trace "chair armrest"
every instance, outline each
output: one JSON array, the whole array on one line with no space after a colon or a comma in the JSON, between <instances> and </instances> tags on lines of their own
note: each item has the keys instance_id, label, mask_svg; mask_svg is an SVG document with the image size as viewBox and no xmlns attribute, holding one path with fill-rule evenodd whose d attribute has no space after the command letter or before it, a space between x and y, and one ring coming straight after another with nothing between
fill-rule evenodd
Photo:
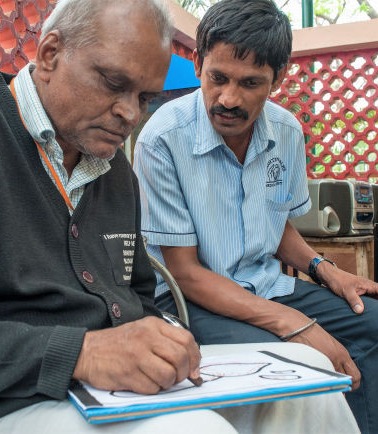
<instances>
[{"instance_id":1,"label":"chair armrest","mask_svg":"<svg viewBox=\"0 0 378 434\"><path fill-rule=\"evenodd\" d=\"M178 313L178 317L189 327L189 317L188 313L185 299L180 288L172 275L166 267L152 255L149 252L148 255L152 268L160 273L163 278L167 284L170 290L175 301Z\"/></svg>"}]
</instances>

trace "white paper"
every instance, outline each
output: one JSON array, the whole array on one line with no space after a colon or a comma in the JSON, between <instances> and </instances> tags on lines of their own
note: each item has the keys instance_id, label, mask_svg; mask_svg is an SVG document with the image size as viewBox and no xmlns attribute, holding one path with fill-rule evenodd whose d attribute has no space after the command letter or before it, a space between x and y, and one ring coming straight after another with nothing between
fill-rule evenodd
<instances>
[{"instance_id":1,"label":"white paper","mask_svg":"<svg viewBox=\"0 0 378 434\"><path fill-rule=\"evenodd\" d=\"M95 407L125 407L140 404L151 404L173 402L189 402L200 399L205 401L209 398L239 395L245 393L275 389L282 391L296 389L311 389L311 386L329 386L341 384L350 385L350 377L328 371L324 371L290 361L277 358L261 352L249 352L222 356L204 357L201 362L201 376L205 382L199 387L194 386L188 379L167 390L163 391L156 395L142 395L131 392L121 391L114 392L98 390L88 385L84 384L85 389L98 401L99 405L86 405L78 400L76 396L72 396L83 409Z\"/></svg>"}]
</instances>

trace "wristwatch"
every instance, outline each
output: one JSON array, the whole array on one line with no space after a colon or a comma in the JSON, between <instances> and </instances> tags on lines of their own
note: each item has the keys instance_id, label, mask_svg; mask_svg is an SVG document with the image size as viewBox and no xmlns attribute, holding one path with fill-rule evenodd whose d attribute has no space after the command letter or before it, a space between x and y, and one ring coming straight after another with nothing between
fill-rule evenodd
<instances>
[{"instance_id":1,"label":"wristwatch","mask_svg":"<svg viewBox=\"0 0 378 434\"><path fill-rule=\"evenodd\" d=\"M312 259L309 264L308 270L308 274L314 282L318 284L318 285L322 285L322 282L317 275L317 268L320 263L324 261L326 261L336 267L336 264L332 261L328 259L321 256L319 256Z\"/></svg>"}]
</instances>

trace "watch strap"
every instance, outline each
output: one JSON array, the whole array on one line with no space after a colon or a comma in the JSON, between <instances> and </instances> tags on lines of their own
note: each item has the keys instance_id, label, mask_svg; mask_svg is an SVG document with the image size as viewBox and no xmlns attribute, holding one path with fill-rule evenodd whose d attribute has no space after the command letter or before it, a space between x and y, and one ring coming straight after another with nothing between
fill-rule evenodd
<instances>
[{"instance_id":1,"label":"watch strap","mask_svg":"<svg viewBox=\"0 0 378 434\"><path fill-rule=\"evenodd\" d=\"M310 261L308 269L308 274L314 282L318 284L318 285L322 285L322 282L317 275L317 268L320 263L324 261L328 262L334 266L336 266L336 264L332 261L328 259L321 256L317 256Z\"/></svg>"}]
</instances>

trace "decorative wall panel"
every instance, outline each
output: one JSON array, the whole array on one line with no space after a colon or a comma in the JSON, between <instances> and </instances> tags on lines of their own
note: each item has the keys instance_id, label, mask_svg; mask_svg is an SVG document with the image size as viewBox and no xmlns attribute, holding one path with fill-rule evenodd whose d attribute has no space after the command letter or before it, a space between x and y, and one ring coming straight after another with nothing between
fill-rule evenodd
<instances>
[{"instance_id":1,"label":"decorative wall panel","mask_svg":"<svg viewBox=\"0 0 378 434\"><path fill-rule=\"evenodd\" d=\"M307 169L309 178L334 178L339 179L354 178L376 183L378 178L378 50L370 50L341 53L328 53L315 56L294 58L284 83L272 99L294 113L303 126L306 141ZM56 0L0 0L0 67L3 72L17 73L29 60L33 60L42 23L55 6ZM173 52L188 59L192 59L191 49L174 40Z\"/></svg>"},{"instance_id":2,"label":"decorative wall panel","mask_svg":"<svg viewBox=\"0 0 378 434\"><path fill-rule=\"evenodd\" d=\"M42 23L53 9L56 2L55 0L0 0L0 67L3 72L16 73L30 60L34 59L38 39Z\"/></svg>"},{"instance_id":3,"label":"decorative wall panel","mask_svg":"<svg viewBox=\"0 0 378 434\"><path fill-rule=\"evenodd\" d=\"M283 85L272 99L294 113L303 126L306 142L308 176L312 178L334 178L338 179L353 178L375 182L378 178L378 56L377 50L367 50L362 52L354 52L331 54L322 54L315 57L302 57L293 60Z\"/></svg>"}]
</instances>

